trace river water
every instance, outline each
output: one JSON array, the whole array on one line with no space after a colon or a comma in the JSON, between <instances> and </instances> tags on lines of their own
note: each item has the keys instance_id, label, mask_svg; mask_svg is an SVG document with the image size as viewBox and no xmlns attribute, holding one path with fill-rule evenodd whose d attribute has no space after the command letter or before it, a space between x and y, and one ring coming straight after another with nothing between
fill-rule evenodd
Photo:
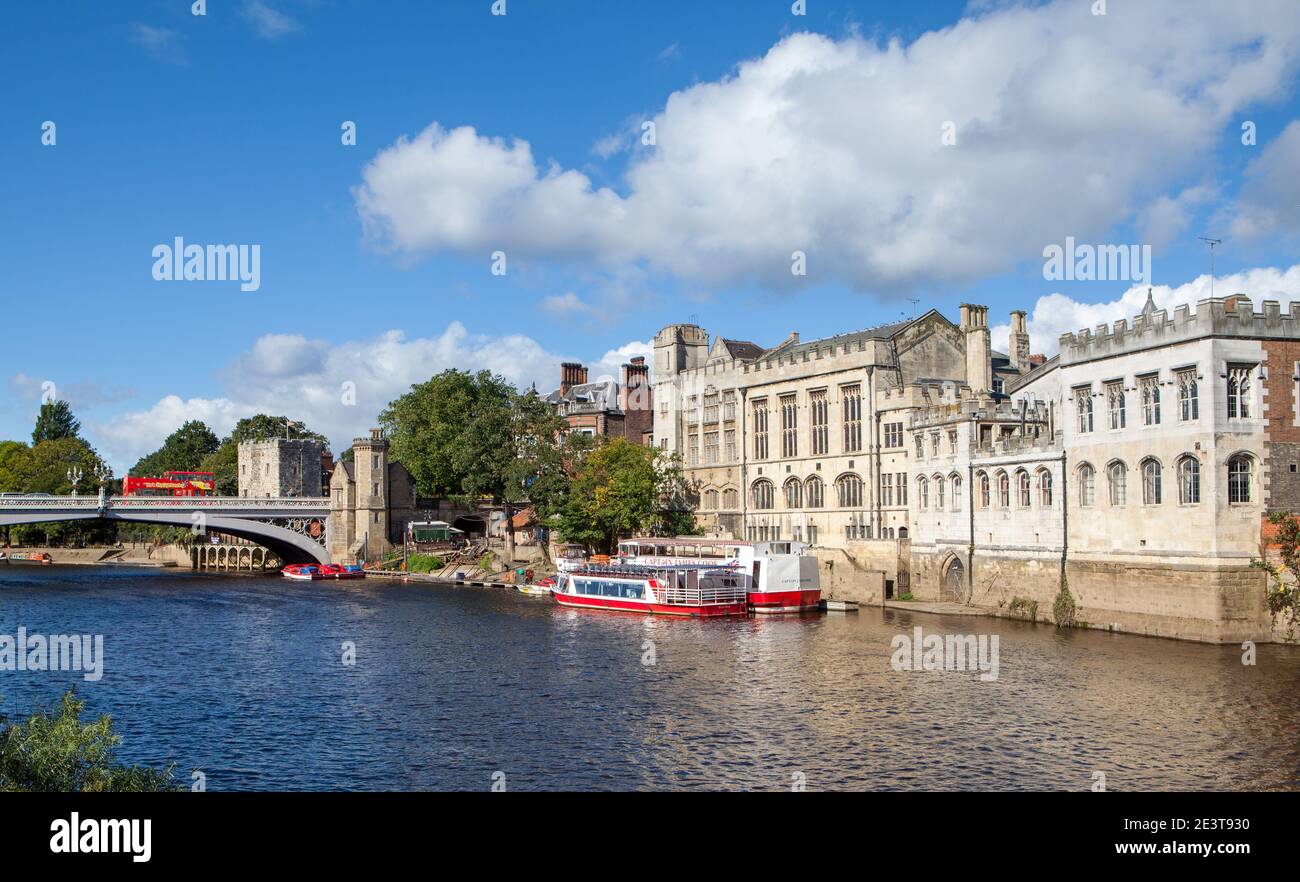
<instances>
[{"instance_id":1,"label":"river water","mask_svg":"<svg viewBox=\"0 0 1300 882\"><path fill-rule=\"evenodd\" d=\"M1088 790L1101 773L1109 790L1300 789L1300 647L1260 645L1255 666L1242 665L1242 649L1092 632L1066 632L1022 622L881 610L725 621L691 621L575 610L501 589L457 588L371 580L350 584L292 583L276 578L137 569L0 567L0 635L88 633L104 636L104 677L89 683L77 672L0 671L0 712L21 716L74 684L92 713L111 713L123 738L119 758L156 765L176 761L180 779L202 770L208 790L443 789L575 790L675 789ZM891 640L918 627L927 633L999 635L998 678L992 682L962 671L893 671ZM355 664L344 664L345 642L355 646Z\"/></svg>"}]
</instances>

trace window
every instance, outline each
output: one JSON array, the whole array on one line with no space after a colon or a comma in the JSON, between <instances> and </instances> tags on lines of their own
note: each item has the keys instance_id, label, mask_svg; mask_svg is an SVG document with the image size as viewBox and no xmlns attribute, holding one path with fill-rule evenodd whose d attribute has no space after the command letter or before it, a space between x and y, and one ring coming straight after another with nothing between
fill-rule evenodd
<instances>
[{"instance_id":1,"label":"window","mask_svg":"<svg viewBox=\"0 0 1300 882\"><path fill-rule=\"evenodd\" d=\"M1005 380L1001 377L994 377L992 383L993 387L992 391L996 394L1004 394L1005 388Z\"/></svg>"},{"instance_id":2,"label":"window","mask_svg":"<svg viewBox=\"0 0 1300 882\"><path fill-rule=\"evenodd\" d=\"M918 501L919 509L923 511L927 509L929 504L929 481L924 477L919 477L917 481L918 489Z\"/></svg>"},{"instance_id":3,"label":"window","mask_svg":"<svg viewBox=\"0 0 1300 882\"><path fill-rule=\"evenodd\" d=\"M1251 383L1251 377L1254 367L1247 365L1229 365L1227 372L1227 400L1228 418L1246 419L1250 417L1251 407L1250 408L1252 390Z\"/></svg>"},{"instance_id":4,"label":"window","mask_svg":"<svg viewBox=\"0 0 1300 882\"><path fill-rule=\"evenodd\" d=\"M812 455L824 455L828 453L828 436L829 410L826 392L822 390L810 393L810 403L812 428L811 439Z\"/></svg>"},{"instance_id":5,"label":"window","mask_svg":"<svg viewBox=\"0 0 1300 882\"><path fill-rule=\"evenodd\" d=\"M861 450L861 423L862 411L861 388L859 384L843 387L841 391L843 414L843 446L844 452L856 452Z\"/></svg>"},{"instance_id":6,"label":"window","mask_svg":"<svg viewBox=\"0 0 1300 882\"><path fill-rule=\"evenodd\" d=\"M1143 420L1143 425L1148 426L1159 425L1161 421L1160 406L1160 392L1158 375L1153 374L1139 378L1139 383L1142 406Z\"/></svg>"},{"instance_id":7,"label":"window","mask_svg":"<svg viewBox=\"0 0 1300 882\"><path fill-rule=\"evenodd\" d=\"M764 460L768 458L768 413L766 399L753 402L752 418L754 435L754 459L759 460Z\"/></svg>"},{"instance_id":8,"label":"window","mask_svg":"<svg viewBox=\"0 0 1300 882\"><path fill-rule=\"evenodd\" d=\"M997 495L999 507L1005 509L1010 507L1009 496L1010 496L1009 489L1010 484L1008 475L1004 472L999 472L997 478Z\"/></svg>"},{"instance_id":9,"label":"window","mask_svg":"<svg viewBox=\"0 0 1300 882\"><path fill-rule=\"evenodd\" d=\"M1109 496L1110 505L1120 507L1126 505L1126 468L1123 463L1118 461L1111 464L1108 468Z\"/></svg>"},{"instance_id":10,"label":"window","mask_svg":"<svg viewBox=\"0 0 1300 882\"><path fill-rule=\"evenodd\" d=\"M1092 465L1084 464L1078 469L1079 481L1079 503L1081 507L1089 507L1094 504L1095 496L1095 473Z\"/></svg>"},{"instance_id":11,"label":"window","mask_svg":"<svg viewBox=\"0 0 1300 882\"><path fill-rule=\"evenodd\" d=\"M1153 459L1143 461L1142 467L1143 489L1143 502L1147 505L1153 505L1160 504L1162 500L1162 483L1161 466L1159 462Z\"/></svg>"},{"instance_id":12,"label":"window","mask_svg":"<svg viewBox=\"0 0 1300 882\"><path fill-rule=\"evenodd\" d=\"M705 433L704 440L704 462L710 464L718 462L719 450L719 433L716 431Z\"/></svg>"},{"instance_id":13,"label":"window","mask_svg":"<svg viewBox=\"0 0 1300 882\"><path fill-rule=\"evenodd\" d=\"M1021 470L1017 472L1017 503L1018 507L1026 509L1031 508L1031 494L1030 479L1027 471Z\"/></svg>"},{"instance_id":14,"label":"window","mask_svg":"<svg viewBox=\"0 0 1300 882\"><path fill-rule=\"evenodd\" d=\"M1199 418L1199 396L1198 383L1195 368L1177 372L1177 380L1179 392L1179 417L1181 421L1191 421Z\"/></svg>"},{"instance_id":15,"label":"window","mask_svg":"<svg viewBox=\"0 0 1300 882\"><path fill-rule=\"evenodd\" d=\"M884 425L884 448L899 448L903 446L903 422L893 422Z\"/></svg>"},{"instance_id":16,"label":"window","mask_svg":"<svg viewBox=\"0 0 1300 882\"><path fill-rule=\"evenodd\" d=\"M725 431L725 446L724 453L726 462L733 462L737 459L736 452L736 431L734 429Z\"/></svg>"},{"instance_id":17,"label":"window","mask_svg":"<svg viewBox=\"0 0 1300 882\"><path fill-rule=\"evenodd\" d=\"M844 475L836 481L839 504L840 508L857 508L862 506L862 498L863 482L857 475Z\"/></svg>"},{"instance_id":18,"label":"window","mask_svg":"<svg viewBox=\"0 0 1300 882\"><path fill-rule=\"evenodd\" d=\"M797 407L795 395L787 395L780 398L780 406L782 429L782 458L792 458L797 456Z\"/></svg>"},{"instance_id":19,"label":"window","mask_svg":"<svg viewBox=\"0 0 1300 882\"><path fill-rule=\"evenodd\" d=\"M758 480L751 487L751 503L753 508L757 510L770 510L774 508L774 486L769 480Z\"/></svg>"},{"instance_id":20,"label":"window","mask_svg":"<svg viewBox=\"0 0 1300 882\"><path fill-rule=\"evenodd\" d=\"M719 419L720 404L720 400L717 393L706 393L704 397L704 411L703 420L706 424L713 423L717 423Z\"/></svg>"},{"instance_id":21,"label":"window","mask_svg":"<svg viewBox=\"0 0 1300 882\"><path fill-rule=\"evenodd\" d=\"M1200 464L1197 458L1189 455L1180 459L1178 464L1179 490L1179 504L1200 504Z\"/></svg>"},{"instance_id":22,"label":"window","mask_svg":"<svg viewBox=\"0 0 1300 882\"><path fill-rule=\"evenodd\" d=\"M1229 503L1250 503L1252 499L1252 461L1250 457L1239 454L1229 459L1228 466L1228 491Z\"/></svg>"},{"instance_id":23,"label":"window","mask_svg":"<svg viewBox=\"0 0 1300 882\"><path fill-rule=\"evenodd\" d=\"M686 460L687 465L694 465L698 464L699 458L699 445L698 438L692 434L689 441Z\"/></svg>"},{"instance_id":24,"label":"window","mask_svg":"<svg viewBox=\"0 0 1300 882\"><path fill-rule=\"evenodd\" d=\"M786 507L790 509L798 509L802 508L802 485L797 478L791 478L784 484Z\"/></svg>"},{"instance_id":25,"label":"window","mask_svg":"<svg viewBox=\"0 0 1300 882\"><path fill-rule=\"evenodd\" d=\"M1081 387L1074 390L1075 403L1078 416L1078 433L1090 433L1093 429L1093 405L1090 387Z\"/></svg>"},{"instance_id":26,"label":"window","mask_svg":"<svg viewBox=\"0 0 1300 882\"><path fill-rule=\"evenodd\" d=\"M881 479L882 486L881 489L881 504L884 506L893 506L894 502L894 474L882 474Z\"/></svg>"},{"instance_id":27,"label":"window","mask_svg":"<svg viewBox=\"0 0 1300 882\"><path fill-rule=\"evenodd\" d=\"M733 510L739 507L738 491L732 487L723 491L723 505L725 509Z\"/></svg>"},{"instance_id":28,"label":"window","mask_svg":"<svg viewBox=\"0 0 1300 882\"><path fill-rule=\"evenodd\" d=\"M807 508L822 508L824 504L824 485L821 479L816 477L810 477L806 483L805 488L805 496Z\"/></svg>"},{"instance_id":29,"label":"window","mask_svg":"<svg viewBox=\"0 0 1300 882\"><path fill-rule=\"evenodd\" d=\"M736 395L734 390L728 390L723 393L722 399L723 403L723 418L726 422L735 420L736 414L736 408L735 401Z\"/></svg>"},{"instance_id":30,"label":"window","mask_svg":"<svg viewBox=\"0 0 1300 882\"><path fill-rule=\"evenodd\" d=\"M715 510L718 508L719 498L719 494L717 490L707 490L704 495L704 508L707 510Z\"/></svg>"},{"instance_id":31,"label":"window","mask_svg":"<svg viewBox=\"0 0 1300 882\"><path fill-rule=\"evenodd\" d=\"M977 500L978 507L982 509L987 509L990 505L990 482L987 473L981 472L977 475L978 486L979 490Z\"/></svg>"},{"instance_id":32,"label":"window","mask_svg":"<svg viewBox=\"0 0 1300 882\"><path fill-rule=\"evenodd\" d=\"M957 432L951 429L948 433L948 451L950 455L955 455L957 452Z\"/></svg>"},{"instance_id":33,"label":"window","mask_svg":"<svg viewBox=\"0 0 1300 882\"><path fill-rule=\"evenodd\" d=\"M1125 395L1122 382L1106 383L1106 394L1110 429L1115 430L1126 428L1126 418Z\"/></svg>"},{"instance_id":34,"label":"window","mask_svg":"<svg viewBox=\"0 0 1300 882\"><path fill-rule=\"evenodd\" d=\"M933 481L935 494L935 511L941 511L945 510L945 493L946 489L944 477L940 476L936 476Z\"/></svg>"},{"instance_id":35,"label":"window","mask_svg":"<svg viewBox=\"0 0 1300 882\"><path fill-rule=\"evenodd\" d=\"M897 505L904 507L908 505L907 492L908 485L906 473L896 473L896 483L898 494Z\"/></svg>"},{"instance_id":36,"label":"window","mask_svg":"<svg viewBox=\"0 0 1300 882\"><path fill-rule=\"evenodd\" d=\"M957 475L953 475L950 479L951 487L951 499L952 501L951 510L955 512L962 510L962 498L961 494L963 483L961 477Z\"/></svg>"},{"instance_id":37,"label":"window","mask_svg":"<svg viewBox=\"0 0 1300 882\"><path fill-rule=\"evenodd\" d=\"M916 457L918 461L924 458L924 436L919 432L914 435Z\"/></svg>"},{"instance_id":38,"label":"window","mask_svg":"<svg viewBox=\"0 0 1300 882\"><path fill-rule=\"evenodd\" d=\"M1053 482L1052 473L1044 469L1038 473L1039 483L1040 506L1045 509L1051 509L1053 502Z\"/></svg>"}]
</instances>

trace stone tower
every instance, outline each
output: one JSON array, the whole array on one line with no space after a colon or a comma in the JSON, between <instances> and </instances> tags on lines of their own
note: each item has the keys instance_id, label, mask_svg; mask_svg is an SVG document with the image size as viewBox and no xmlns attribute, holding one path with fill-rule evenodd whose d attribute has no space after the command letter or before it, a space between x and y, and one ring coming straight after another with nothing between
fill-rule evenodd
<instances>
[{"instance_id":1,"label":"stone tower","mask_svg":"<svg viewBox=\"0 0 1300 882\"><path fill-rule=\"evenodd\" d=\"M1030 341L1027 329L1027 313L1022 310L1013 310L1011 314L1011 322L1008 349L1011 366L1022 374L1027 372L1030 368Z\"/></svg>"},{"instance_id":2,"label":"stone tower","mask_svg":"<svg viewBox=\"0 0 1300 882\"><path fill-rule=\"evenodd\" d=\"M654 372L656 381L663 381L668 379L682 371L702 366L707 358L708 350L708 334L699 326L692 324L678 324L666 326L658 332L654 340L655 358Z\"/></svg>"},{"instance_id":3,"label":"stone tower","mask_svg":"<svg viewBox=\"0 0 1300 882\"><path fill-rule=\"evenodd\" d=\"M960 308L960 329L965 337L966 375L967 384L974 394L986 394L992 390L992 375L990 333L988 325L988 306L962 304Z\"/></svg>"},{"instance_id":4,"label":"stone tower","mask_svg":"<svg viewBox=\"0 0 1300 882\"><path fill-rule=\"evenodd\" d=\"M389 444L381 429L373 428L369 436L353 439L353 464L356 489L355 532L357 540L365 540L361 556L368 560L375 560L388 547L388 448Z\"/></svg>"},{"instance_id":5,"label":"stone tower","mask_svg":"<svg viewBox=\"0 0 1300 882\"><path fill-rule=\"evenodd\" d=\"M238 475L238 495L242 497L265 498L298 497L318 498L324 495L321 478L321 459L324 445L315 440L274 438L269 440L240 442L237 448Z\"/></svg>"}]
</instances>

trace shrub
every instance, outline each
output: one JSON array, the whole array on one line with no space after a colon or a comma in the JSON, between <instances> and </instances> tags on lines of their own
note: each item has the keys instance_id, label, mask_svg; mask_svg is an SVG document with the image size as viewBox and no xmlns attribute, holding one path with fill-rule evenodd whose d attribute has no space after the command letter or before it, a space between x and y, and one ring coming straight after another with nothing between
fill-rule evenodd
<instances>
[{"instance_id":1,"label":"shrub","mask_svg":"<svg viewBox=\"0 0 1300 882\"><path fill-rule=\"evenodd\" d=\"M427 573L441 570L445 565L443 559L435 555L419 554L412 554L407 559L407 570L411 573Z\"/></svg>"},{"instance_id":2,"label":"shrub","mask_svg":"<svg viewBox=\"0 0 1300 882\"><path fill-rule=\"evenodd\" d=\"M1076 604L1068 585L1068 578L1063 575L1061 581L1061 586L1053 605L1053 614L1055 622L1058 627L1071 628L1077 625L1077 611Z\"/></svg>"}]
</instances>

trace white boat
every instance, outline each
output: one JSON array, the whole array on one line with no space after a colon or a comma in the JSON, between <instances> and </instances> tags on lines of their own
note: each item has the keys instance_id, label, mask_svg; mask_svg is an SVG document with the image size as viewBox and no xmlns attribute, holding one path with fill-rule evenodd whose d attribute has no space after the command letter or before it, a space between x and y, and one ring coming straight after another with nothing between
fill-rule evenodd
<instances>
[{"instance_id":1,"label":"white boat","mask_svg":"<svg viewBox=\"0 0 1300 882\"><path fill-rule=\"evenodd\" d=\"M560 605L602 610L695 617L745 616L749 613L745 576L726 567L687 565L644 567L614 564L606 566L592 565L561 575L553 596Z\"/></svg>"},{"instance_id":2,"label":"white boat","mask_svg":"<svg viewBox=\"0 0 1300 882\"><path fill-rule=\"evenodd\" d=\"M724 566L749 576L748 601L754 613L793 612L818 608L820 599L818 562L804 543L789 541L746 541L684 537L627 539L618 544L618 565L646 566L673 565Z\"/></svg>"}]
</instances>

